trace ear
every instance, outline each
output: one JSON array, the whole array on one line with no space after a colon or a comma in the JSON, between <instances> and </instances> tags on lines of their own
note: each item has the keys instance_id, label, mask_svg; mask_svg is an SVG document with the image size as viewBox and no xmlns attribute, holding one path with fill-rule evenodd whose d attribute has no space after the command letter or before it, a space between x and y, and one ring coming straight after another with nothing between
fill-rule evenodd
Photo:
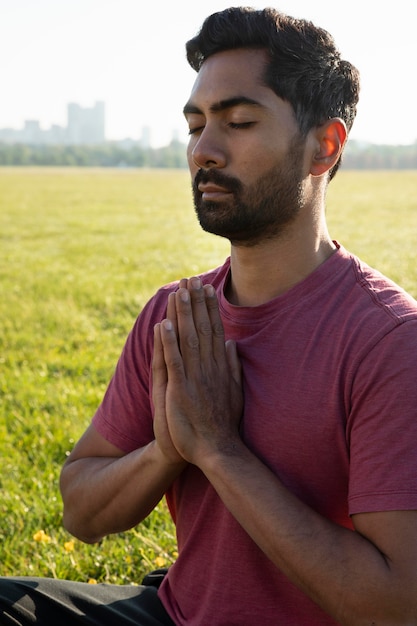
<instances>
[{"instance_id":1,"label":"ear","mask_svg":"<svg viewBox=\"0 0 417 626\"><path fill-rule=\"evenodd\" d=\"M311 163L310 173L314 176L320 176L330 170L337 162L343 150L347 136L347 131L346 126L343 120L339 118L332 118L322 125L315 129L316 150Z\"/></svg>"}]
</instances>

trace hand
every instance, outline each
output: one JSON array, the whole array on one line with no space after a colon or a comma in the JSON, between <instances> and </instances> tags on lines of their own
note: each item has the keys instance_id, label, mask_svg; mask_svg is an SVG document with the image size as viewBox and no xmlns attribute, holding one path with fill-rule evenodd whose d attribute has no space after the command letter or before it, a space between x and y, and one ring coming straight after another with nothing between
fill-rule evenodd
<instances>
[{"instance_id":1,"label":"hand","mask_svg":"<svg viewBox=\"0 0 417 626\"><path fill-rule=\"evenodd\" d=\"M178 452L174 446L168 428L166 417L166 393L168 378L164 357L161 335L160 323L154 327L154 348L152 366L153 381L152 390L152 396L154 407L154 431L156 443L161 453L168 463L172 464L185 463L184 459ZM168 298L167 317L171 322L175 331L177 327L175 305L175 293L171 293ZM180 287L186 286L188 281L184 279L180 281Z\"/></svg>"},{"instance_id":2,"label":"hand","mask_svg":"<svg viewBox=\"0 0 417 626\"><path fill-rule=\"evenodd\" d=\"M176 315L174 323L171 318L163 321L159 327L159 338L162 343L167 379L165 405L166 421L171 440L178 453L188 461L197 465L211 452L228 449L239 438L239 427L243 406L243 400L240 363L234 341L225 343L224 332L215 291L211 285L202 286L199 278L192 278L173 295Z\"/></svg>"}]
</instances>

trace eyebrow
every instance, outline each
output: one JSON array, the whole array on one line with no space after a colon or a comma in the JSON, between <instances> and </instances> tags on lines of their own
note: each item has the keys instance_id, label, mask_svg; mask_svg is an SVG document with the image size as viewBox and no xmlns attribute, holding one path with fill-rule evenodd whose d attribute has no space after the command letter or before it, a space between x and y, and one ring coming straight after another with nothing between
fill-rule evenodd
<instances>
[{"instance_id":1,"label":"eyebrow","mask_svg":"<svg viewBox=\"0 0 417 626\"><path fill-rule=\"evenodd\" d=\"M263 105L258 101L248 97L244 96L236 96L231 98L218 101L214 103L210 106L210 112L215 113L221 112L241 105L247 105L257 107L262 107ZM191 114L203 114L202 110L191 102L189 102L184 106L183 113L184 115Z\"/></svg>"}]
</instances>

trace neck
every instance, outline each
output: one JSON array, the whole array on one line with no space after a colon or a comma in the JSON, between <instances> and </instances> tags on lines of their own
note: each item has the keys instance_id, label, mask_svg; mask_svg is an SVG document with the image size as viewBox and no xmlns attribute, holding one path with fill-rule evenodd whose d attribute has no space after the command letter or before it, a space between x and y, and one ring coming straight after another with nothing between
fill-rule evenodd
<instances>
[{"instance_id":1,"label":"neck","mask_svg":"<svg viewBox=\"0 0 417 626\"><path fill-rule=\"evenodd\" d=\"M334 253L336 247L328 234L326 225L322 223L321 228L302 230L299 224L294 224L291 232L287 232L276 240L270 240L253 247L237 246L232 246L231 253L231 280L227 289L226 297L232 304L240 306L259 306L286 292L292 287L303 280Z\"/></svg>"}]
</instances>

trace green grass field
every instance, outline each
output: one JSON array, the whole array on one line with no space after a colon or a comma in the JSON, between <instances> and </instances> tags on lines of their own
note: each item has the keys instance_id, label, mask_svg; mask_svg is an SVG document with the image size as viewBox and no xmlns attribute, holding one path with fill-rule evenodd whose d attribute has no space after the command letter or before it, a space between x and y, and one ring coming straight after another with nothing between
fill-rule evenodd
<instances>
[{"instance_id":1,"label":"green grass field","mask_svg":"<svg viewBox=\"0 0 417 626\"><path fill-rule=\"evenodd\" d=\"M58 489L59 472L68 452L88 424L101 399L127 335L142 306L159 285L218 265L228 253L227 243L200 231L192 207L188 172L183 171L35 169L0 169L0 218L1 222L0 297L0 487L0 575L42 575L86 581L139 582L143 574L155 567L169 564L176 556L175 534L164 503L138 528L107 538L97 545L89 546L71 538L61 525L62 506ZM417 172L345 172L341 171L330 186L328 198L328 219L332 236L417 296Z\"/></svg>"}]
</instances>

